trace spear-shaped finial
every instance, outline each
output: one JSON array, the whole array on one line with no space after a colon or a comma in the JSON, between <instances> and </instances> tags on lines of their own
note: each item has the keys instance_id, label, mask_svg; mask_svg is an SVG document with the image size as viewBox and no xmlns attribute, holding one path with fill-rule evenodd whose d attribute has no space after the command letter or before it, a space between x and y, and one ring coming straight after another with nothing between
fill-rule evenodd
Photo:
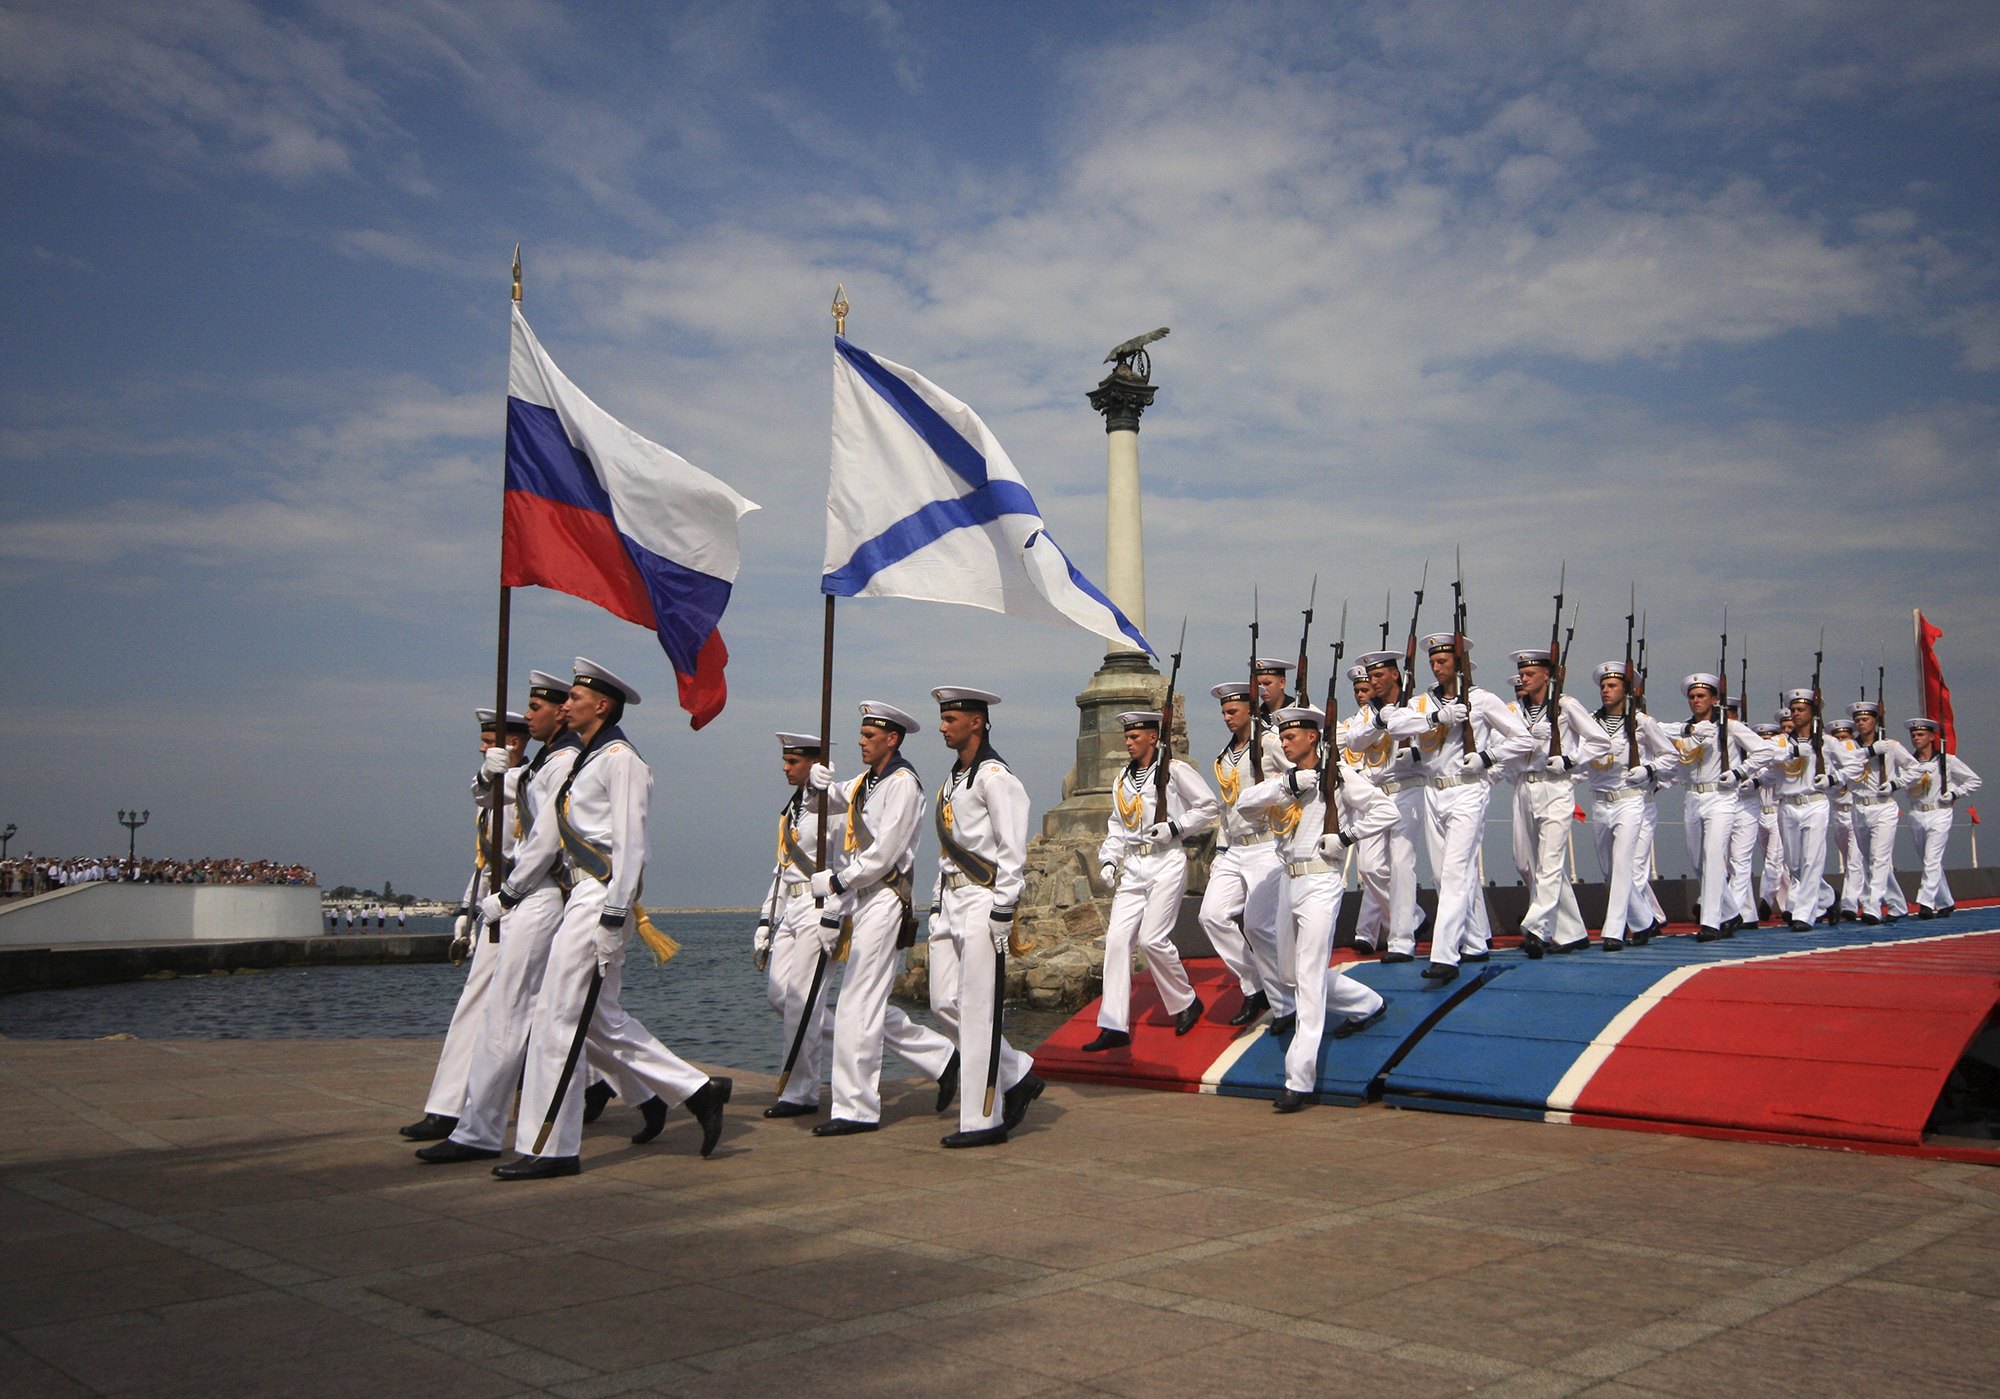
<instances>
[{"instance_id":1,"label":"spear-shaped finial","mask_svg":"<svg viewBox=\"0 0 2000 1399\"><path fill-rule=\"evenodd\" d=\"M512 261L512 277L511 298L514 303L519 304L522 299L522 276L521 245L517 242Z\"/></svg>"},{"instance_id":2,"label":"spear-shaped finial","mask_svg":"<svg viewBox=\"0 0 2000 1399\"><path fill-rule=\"evenodd\" d=\"M835 321L836 336L845 337L845 319L850 307L844 293L844 284L837 284L835 295L830 309Z\"/></svg>"}]
</instances>

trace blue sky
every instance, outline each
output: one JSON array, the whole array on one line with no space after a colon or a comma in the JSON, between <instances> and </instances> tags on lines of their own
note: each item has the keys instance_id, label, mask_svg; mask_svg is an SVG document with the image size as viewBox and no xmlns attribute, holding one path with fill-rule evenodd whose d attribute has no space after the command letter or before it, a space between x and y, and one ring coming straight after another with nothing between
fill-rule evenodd
<instances>
[{"instance_id":1,"label":"blue sky","mask_svg":"<svg viewBox=\"0 0 2000 1399\"><path fill-rule=\"evenodd\" d=\"M0 5L0 242L8 269L0 421L6 698L19 735L0 781L0 812L37 851L113 848L118 806L150 806L152 849L309 860L330 880L454 891L465 867L469 709L490 686L509 252L525 244L528 316L563 369L611 412L757 499L730 616L731 707L698 735L664 702L629 726L657 770L653 898L675 905L753 902L779 798L769 730L812 722L833 283L847 284L856 342L929 375L986 417L1080 565L1101 577L1103 437L1083 399L1111 343L1167 323L1142 441L1152 630L1188 617L1194 692L1236 672L1252 584L1280 614L1319 572L1323 620L1353 597L1358 642L1393 588L1398 632L1421 564L1464 548L1484 677L1497 683L1505 650L1540 640L1558 562L1583 600L1579 660L1618 654L1628 581L1649 611L1657 683L1710 664L1723 602L1748 636L1760 709L1808 672L1824 624L1829 694L1843 698L1887 656L1892 708L1910 708L1910 607L1939 622L1972 764L1999 765L1986 697L2000 678L1991 567L2000 391L1994 86L2000 26L1986 6L1860 3L1508 5L291 4ZM1075 734L1071 698L1101 653L1094 638L918 603L843 607L838 697L917 705L932 683L985 684L1007 695L998 737L1041 804L1055 800ZM562 596L516 599L516 670L587 654L672 692L651 637Z\"/></svg>"}]
</instances>

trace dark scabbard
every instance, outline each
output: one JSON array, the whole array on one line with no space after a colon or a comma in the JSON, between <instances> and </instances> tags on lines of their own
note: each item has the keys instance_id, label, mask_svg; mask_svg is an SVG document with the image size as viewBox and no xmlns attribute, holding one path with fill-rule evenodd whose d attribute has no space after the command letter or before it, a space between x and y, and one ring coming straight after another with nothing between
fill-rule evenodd
<instances>
[{"instance_id":1,"label":"dark scabbard","mask_svg":"<svg viewBox=\"0 0 2000 1399\"><path fill-rule=\"evenodd\" d=\"M603 982L602 969L593 961L591 980L575 1033L543 1123L534 1143L534 1155L540 1155L552 1131L586 1042Z\"/></svg>"},{"instance_id":2,"label":"dark scabbard","mask_svg":"<svg viewBox=\"0 0 2000 1399\"><path fill-rule=\"evenodd\" d=\"M996 961L992 1008L989 1060L987 1067L983 1115L989 1118L993 1112L1002 1042L1002 1009L1004 996L1006 952L998 949L995 954Z\"/></svg>"},{"instance_id":3,"label":"dark scabbard","mask_svg":"<svg viewBox=\"0 0 2000 1399\"><path fill-rule=\"evenodd\" d=\"M822 946L818 959L806 1002L802 1008L799 1023L777 1084L776 1093L782 1097L800 1054L830 962L830 953Z\"/></svg>"}]
</instances>

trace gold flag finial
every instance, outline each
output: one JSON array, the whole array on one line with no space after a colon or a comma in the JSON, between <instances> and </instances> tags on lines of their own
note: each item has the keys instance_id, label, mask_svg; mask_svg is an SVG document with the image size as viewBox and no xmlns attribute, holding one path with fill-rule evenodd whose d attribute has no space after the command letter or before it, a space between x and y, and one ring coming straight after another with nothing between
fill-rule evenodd
<instances>
[{"instance_id":1,"label":"gold flag finial","mask_svg":"<svg viewBox=\"0 0 2000 1399\"><path fill-rule=\"evenodd\" d=\"M837 284L835 296L830 309L836 323L836 336L845 336L845 318L850 308L844 294L844 285Z\"/></svg>"},{"instance_id":2,"label":"gold flag finial","mask_svg":"<svg viewBox=\"0 0 2000 1399\"><path fill-rule=\"evenodd\" d=\"M522 269L520 244L517 243L514 253L512 268L512 286L511 293L512 301L517 304L522 301Z\"/></svg>"}]
</instances>

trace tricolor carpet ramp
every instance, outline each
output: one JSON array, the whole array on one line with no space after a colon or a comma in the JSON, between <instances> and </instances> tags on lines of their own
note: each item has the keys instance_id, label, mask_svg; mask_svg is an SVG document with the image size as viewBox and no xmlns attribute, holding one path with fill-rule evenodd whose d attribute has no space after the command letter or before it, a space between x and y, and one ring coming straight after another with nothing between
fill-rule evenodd
<instances>
[{"instance_id":1,"label":"tricolor carpet ramp","mask_svg":"<svg viewBox=\"0 0 2000 1399\"><path fill-rule=\"evenodd\" d=\"M1425 964L1350 963L1344 971L1383 992L1388 1014L1366 1032L1322 1043L1316 1101L1344 1106L1379 1100L1396 1107L2000 1162L2000 1144L1926 1137L1926 1125L1953 1070L1992 1023L2000 991L2000 908L1963 906L1949 919L1795 932L1764 928L1706 944L1675 935L1612 955L1596 949L1532 961L1508 948L1439 989L1419 976ZM1242 1032L1222 1024L1242 1003L1220 962L1197 961L1188 968L1208 1008L1201 1025L1178 1039L1148 977L1134 977L1133 1046L1094 1055L1079 1050L1095 1033L1096 1005L1087 1007L1035 1052L1039 1073L1068 1080L1268 1098L1282 1089L1284 1044L1259 1025Z\"/></svg>"}]
</instances>

